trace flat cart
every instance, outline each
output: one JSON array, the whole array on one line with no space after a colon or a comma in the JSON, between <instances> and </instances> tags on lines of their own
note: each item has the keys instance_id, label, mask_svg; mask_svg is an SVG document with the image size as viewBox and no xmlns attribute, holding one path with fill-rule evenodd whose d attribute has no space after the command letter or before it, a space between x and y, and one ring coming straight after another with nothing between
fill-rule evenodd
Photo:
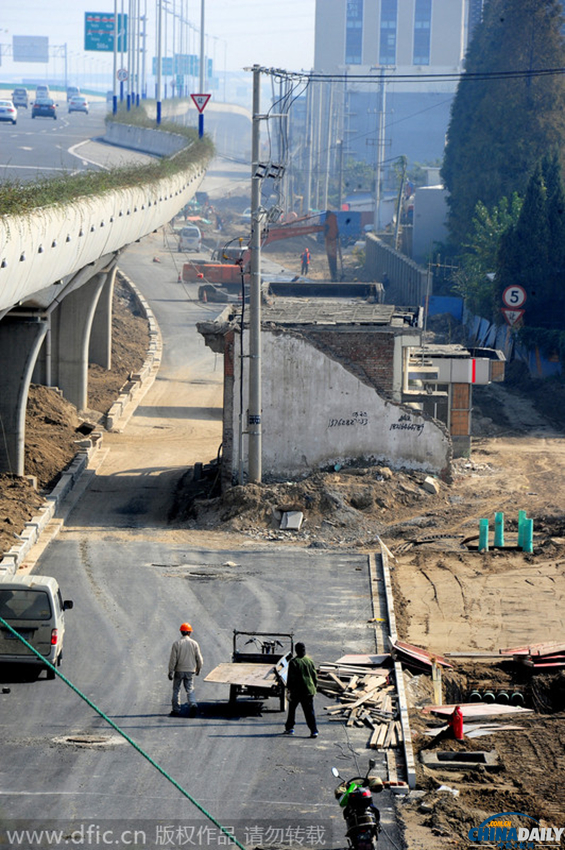
<instances>
[{"instance_id":1,"label":"flat cart","mask_svg":"<svg viewBox=\"0 0 565 850\"><path fill-rule=\"evenodd\" d=\"M233 708L240 694L253 699L262 700L273 696L279 699L280 712L286 710L286 682L289 662L294 653L293 633L281 633L245 632L234 630L232 660L218 665L205 677L204 681L229 684L229 705Z\"/></svg>"}]
</instances>

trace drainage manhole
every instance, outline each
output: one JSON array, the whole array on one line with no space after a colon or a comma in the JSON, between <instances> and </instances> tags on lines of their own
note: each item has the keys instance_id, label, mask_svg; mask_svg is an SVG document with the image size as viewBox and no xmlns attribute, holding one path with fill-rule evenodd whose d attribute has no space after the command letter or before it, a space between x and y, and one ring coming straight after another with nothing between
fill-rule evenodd
<instances>
[{"instance_id":1,"label":"drainage manhole","mask_svg":"<svg viewBox=\"0 0 565 850\"><path fill-rule=\"evenodd\" d=\"M78 733L56 738L54 742L58 743L72 745L82 747L102 747L113 746L124 741L119 736L89 733Z\"/></svg>"}]
</instances>

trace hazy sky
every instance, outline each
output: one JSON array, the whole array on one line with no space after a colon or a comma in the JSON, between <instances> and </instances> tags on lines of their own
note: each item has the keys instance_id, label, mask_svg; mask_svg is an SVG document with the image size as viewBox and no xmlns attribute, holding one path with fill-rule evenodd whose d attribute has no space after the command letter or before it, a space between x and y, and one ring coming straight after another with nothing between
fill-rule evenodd
<instances>
[{"instance_id":1,"label":"hazy sky","mask_svg":"<svg viewBox=\"0 0 565 850\"><path fill-rule=\"evenodd\" d=\"M298 70L311 68L313 61L315 0L205 0L205 30L208 37L207 54L214 58L219 72L224 70L224 61L228 71L255 64ZM74 66L78 69L95 61L99 67L112 66L108 55L84 53L84 12L113 12L114 0L0 0L0 44L2 48L2 68L0 74L47 77L45 65L14 63L6 53L6 47L11 45L13 35L48 36L50 48L67 44L71 74ZM163 5L178 12L188 9L188 19L199 29L201 0L163 0ZM148 54L150 61L155 52L156 0L140 0L142 13L146 3L148 22ZM188 52L199 52L198 35L193 28L191 37L195 43ZM61 60L55 56L50 72L60 73ZM169 43L172 39L172 15L167 15ZM128 11L128 0L123 0L124 10ZM118 0L118 12L123 1Z\"/></svg>"}]
</instances>

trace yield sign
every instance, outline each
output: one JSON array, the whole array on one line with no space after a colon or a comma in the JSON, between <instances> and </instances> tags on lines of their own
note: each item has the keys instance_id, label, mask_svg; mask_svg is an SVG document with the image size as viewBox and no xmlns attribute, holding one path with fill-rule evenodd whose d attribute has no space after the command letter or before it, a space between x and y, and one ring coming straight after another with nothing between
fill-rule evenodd
<instances>
[{"instance_id":1,"label":"yield sign","mask_svg":"<svg viewBox=\"0 0 565 850\"><path fill-rule=\"evenodd\" d=\"M519 309L501 308L504 315L506 321L508 325L512 327L518 323L522 317L525 311L523 309Z\"/></svg>"},{"instance_id":2,"label":"yield sign","mask_svg":"<svg viewBox=\"0 0 565 850\"><path fill-rule=\"evenodd\" d=\"M191 94L191 97L199 113L202 113L206 106L212 94Z\"/></svg>"}]
</instances>

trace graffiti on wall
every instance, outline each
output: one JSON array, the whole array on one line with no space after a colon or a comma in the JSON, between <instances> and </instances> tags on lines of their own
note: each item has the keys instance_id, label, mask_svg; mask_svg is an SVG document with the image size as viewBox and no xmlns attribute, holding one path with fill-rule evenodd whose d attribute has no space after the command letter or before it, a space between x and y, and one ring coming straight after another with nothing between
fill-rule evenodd
<instances>
[{"instance_id":1,"label":"graffiti on wall","mask_svg":"<svg viewBox=\"0 0 565 850\"><path fill-rule=\"evenodd\" d=\"M424 422L412 422L410 414L402 414L397 422L390 424L390 431L396 430L416 432L418 437L422 434L424 429Z\"/></svg>"}]
</instances>

